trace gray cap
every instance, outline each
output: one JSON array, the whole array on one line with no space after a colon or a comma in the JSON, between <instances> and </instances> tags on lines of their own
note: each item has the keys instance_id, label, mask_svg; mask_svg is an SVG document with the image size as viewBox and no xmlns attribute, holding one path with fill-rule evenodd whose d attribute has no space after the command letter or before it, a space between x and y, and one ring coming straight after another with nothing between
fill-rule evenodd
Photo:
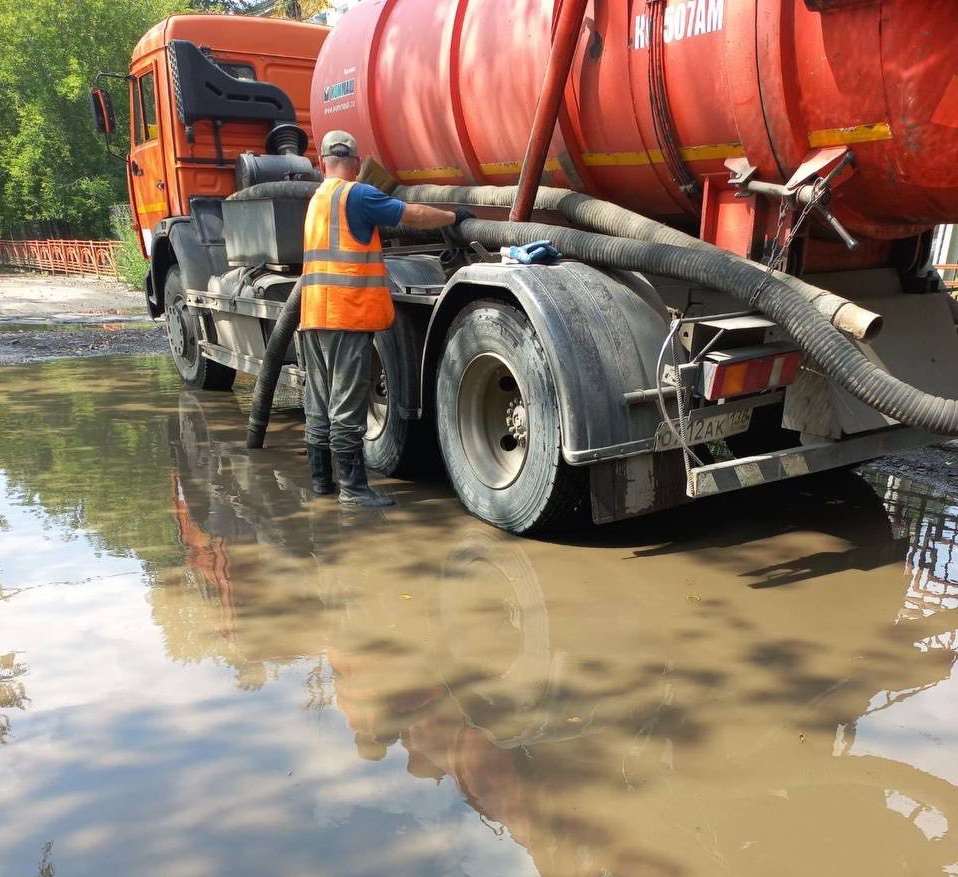
<instances>
[{"instance_id":1,"label":"gray cap","mask_svg":"<svg viewBox=\"0 0 958 877\"><path fill-rule=\"evenodd\" d=\"M346 131L335 130L326 133L321 142L320 156L325 157L334 156L344 158L348 157L359 158L359 153L357 143L354 137Z\"/></svg>"}]
</instances>

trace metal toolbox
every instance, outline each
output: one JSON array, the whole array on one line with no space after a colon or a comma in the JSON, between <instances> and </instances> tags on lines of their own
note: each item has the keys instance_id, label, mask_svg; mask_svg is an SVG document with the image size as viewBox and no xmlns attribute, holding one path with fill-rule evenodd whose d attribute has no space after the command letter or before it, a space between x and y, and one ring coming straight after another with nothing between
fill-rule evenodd
<instances>
[{"instance_id":1,"label":"metal toolbox","mask_svg":"<svg viewBox=\"0 0 958 877\"><path fill-rule=\"evenodd\" d=\"M224 200L223 205L224 235L229 266L278 265L300 266L303 260L303 238L308 199L280 197L266 197L240 200Z\"/></svg>"}]
</instances>

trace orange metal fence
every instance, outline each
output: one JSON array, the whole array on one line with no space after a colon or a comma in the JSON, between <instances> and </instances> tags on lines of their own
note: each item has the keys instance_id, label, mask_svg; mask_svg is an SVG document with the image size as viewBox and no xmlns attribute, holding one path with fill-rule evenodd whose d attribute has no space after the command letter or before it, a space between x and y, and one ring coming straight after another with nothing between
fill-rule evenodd
<instances>
[{"instance_id":1,"label":"orange metal fence","mask_svg":"<svg viewBox=\"0 0 958 877\"><path fill-rule=\"evenodd\" d=\"M952 290L958 291L958 265L950 264L935 265L937 270L941 273L945 286Z\"/></svg>"},{"instance_id":2,"label":"orange metal fence","mask_svg":"<svg viewBox=\"0 0 958 877\"><path fill-rule=\"evenodd\" d=\"M116 252L121 243L117 241L43 240L28 240L22 241L0 240L0 266L22 268L69 274L90 274L98 276L117 277Z\"/></svg>"}]
</instances>

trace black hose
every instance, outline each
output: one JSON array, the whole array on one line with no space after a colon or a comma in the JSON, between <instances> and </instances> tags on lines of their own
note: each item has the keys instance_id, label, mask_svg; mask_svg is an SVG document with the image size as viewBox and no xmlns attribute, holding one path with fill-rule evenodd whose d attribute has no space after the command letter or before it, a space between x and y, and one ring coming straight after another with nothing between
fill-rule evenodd
<instances>
[{"instance_id":1,"label":"black hose","mask_svg":"<svg viewBox=\"0 0 958 877\"><path fill-rule=\"evenodd\" d=\"M724 292L764 312L794 338L800 347L818 362L827 375L867 405L900 422L943 435L958 435L958 402L923 392L888 374L861 354L802 294L802 286L815 293L817 289L793 277L775 272L769 274L764 266L739 257L683 233L609 203L562 189L540 189L536 210L557 210L571 222L589 227L616 230L615 236L541 224L467 220L458 229L463 238L494 247L527 244L547 237L567 256L602 267L645 272L699 284ZM276 385L286 351L298 324L301 282L295 284L271 336L255 390L246 446L262 448ZM417 186L400 188L395 194L409 201L438 201L491 206L511 206L514 188Z\"/></svg>"},{"instance_id":2,"label":"black hose","mask_svg":"<svg viewBox=\"0 0 958 877\"><path fill-rule=\"evenodd\" d=\"M242 189L228 196L226 200L232 201L255 200L269 198L285 198L309 200L322 183L314 181L275 181L257 184Z\"/></svg>"},{"instance_id":3,"label":"black hose","mask_svg":"<svg viewBox=\"0 0 958 877\"><path fill-rule=\"evenodd\" d=\"M255 384L248 426L246 446L251 449L263 447L276 386L282 369L286 352L300 322L300 304L302 284L301 276L293 287L269 338L264 357L262 367Z\"/></svg>"},{"instance_id":4,"label":"black hose","mask_svg":"<svg viewBox=\"0 0 958 877\"><path fill-rule=\"evenodd\" d=\"M765 313L795 339L801 348L819 363L825 373L861 401L894 420L942 435L958 435L958 402L923 392L884 372L827 321L801 294L775 275L769 276L763 267L745 260L729 260L706 249L601 235L570 228L533 223L513 223L474 219L464 221L458 229L465 240L476 240L493 247L525 244L549 238L565 256L603 267L646 272L699 284L724 292Z\"/></svg>"},{"instance_id":5,"label":"black hose","mask_svg":"<svg viewBox=\"0 0 958 877\"><path fill-rule=\"evenodd\" d=\"M612 203L573 190L550 187L539 187L534 210L557 212L573 226L601 234L710 252L717 258L722 258L728 265L749 264L767 273L767 267L718 247L703 240ZM393 196L409 203L450 203L480 207L511 208L519 187L418 185L396 187ZM830 299L830 305L837 312L839 298L790 274L775 271L771 274L785 284L800 292L810 301ZM872 321L866 334L858 334L859 340L868 340L881 329L881 318Z\"/></svg>"}]
</instances>

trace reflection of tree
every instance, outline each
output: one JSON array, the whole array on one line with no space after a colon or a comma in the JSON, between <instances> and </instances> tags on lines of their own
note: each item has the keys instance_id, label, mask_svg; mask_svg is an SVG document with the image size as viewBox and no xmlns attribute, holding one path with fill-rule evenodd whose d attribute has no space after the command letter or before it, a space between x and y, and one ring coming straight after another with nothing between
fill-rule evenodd
<instances>
[{"instance_id":1,"label":"reflection of tree","mask_svg":"<svg viewBox=\"0 0 958 877\"><path fill-rule=\"evenodd\" d=\"M38 877L55 877L55 866L52 861L52 855L53 841L48 841L44 846L42 857L38 867Z\"/></svg>"},{"instance_id":2,"label":"reflection of tree","mask_svg":"<svg viewBox=\"0 0 958 877\"><path fill-rule=\"evenodd\" d=\"M0 709L10 709L25 710L29 701L23 683L18 679L27 673L27 667L16 660L17 652L11 652L0 656ZM11 729L11 721L9 716L0 712L0 744L5 743Z\"/></svg>"},{"instance_id":3,"label":"reflection of tree","mask_svg":"<svg viewBox=\"0 0 958 877\"><path fill-rule=\"evenodd\" d=\"M163 399L176 392L178 378L169 363L161 359L131 373L130 360L93 359L81 363L65 359L31 367L29 372L12 369L4 377L5 402L0 408L0 433L4 437L3 466L11 487L22 505L37 505L72 529L84 529L101 549L119 555L134 553L146 562L168 563L179 556L175 525L168 505L157 500L168 494L169 466L165 443Z\"/></svg>"}]
</instances>

